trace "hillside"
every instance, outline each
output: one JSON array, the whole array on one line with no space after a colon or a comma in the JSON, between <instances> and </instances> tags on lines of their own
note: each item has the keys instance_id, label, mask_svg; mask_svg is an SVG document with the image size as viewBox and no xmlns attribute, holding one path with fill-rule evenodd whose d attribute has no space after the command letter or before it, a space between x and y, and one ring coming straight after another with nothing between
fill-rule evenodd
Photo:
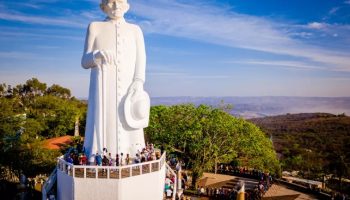
<instances>
[{"instance_id":1,"label":"hillside","mask_svg":"<svg viewBox=\"0 0 350 200\"><path fill-rule=\"evenodd\" d=\"M283 164L283 169L288 169L303 170L305 173L310 170L313 175L324 173L342 173L339 175L350 175L344 170L349 168L350 158L350 117L343 114L341 115L337 115L322 113L304 113L302 114L291 114L269 117L250 119L250 121L257 125L266 133L270 136Z\"/></svg>"},{"instance_id":2,"label":"hillside","mask_svg":"<svg viewBox=\"0 0 350 200\"><path fill-rule=\"evenodd\" d=\"M217 107L223 104L229 104L233 106L231 114L235 116L242 117L246 119L269 116L281 115L287 113L307 113L320 112L336 114L344 113L350 116L350 97L277 97L262 96L258 97L152 97L152 105L173 105L185 103L192 103L196 105L204 104Z\"/></svg>"}]
</instances>

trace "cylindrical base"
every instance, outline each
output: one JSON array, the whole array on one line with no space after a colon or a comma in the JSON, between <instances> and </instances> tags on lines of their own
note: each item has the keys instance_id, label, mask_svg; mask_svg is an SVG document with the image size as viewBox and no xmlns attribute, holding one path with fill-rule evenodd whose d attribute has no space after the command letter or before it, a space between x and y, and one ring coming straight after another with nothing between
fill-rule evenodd
<instances>
[{"instance_id":1,"label":"cylindrical base","mask_svg":"<svg viewBox=\"0 0 350 200\"><path fill-rule=\"evenodd\" d=\"M239 192L237 196L237 200L244 200L245 198L245 192Z\"/></svg>"},{"instance_id":2,"label":"cylindrical base","mask_svg":"<svg viewBox=\"0 0 350 200\"><path fill-rule=\"evenodd\" d=\"M162 200L163 196L165 180L165 173L166 167L164 164L163 167L158 171L143 174L119 179L108 178L78 178L69 175L60 170L57 170L57 194L58 200L97 200L95 199L104 200L108 200L112 199L117 200L136 200L140 199L145 200Z\"/></svg>"}]
</instances>

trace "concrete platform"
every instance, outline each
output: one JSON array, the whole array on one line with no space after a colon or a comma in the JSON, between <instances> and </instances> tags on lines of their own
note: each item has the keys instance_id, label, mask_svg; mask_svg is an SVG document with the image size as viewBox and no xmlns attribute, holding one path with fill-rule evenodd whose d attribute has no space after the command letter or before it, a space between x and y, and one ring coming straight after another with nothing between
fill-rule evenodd
<instances>
[{"instance_id":1,"label":"concrete platform","mask_svg":"<svg viewBox=\"0 0 350 200\"><path fill-rule=\"evenodd\" d=\"M162 200L164 188L166 171L165 154L158 160L137 164L118 167L114 166L90 166L72 165L60 158L58 163L57 174L57 194L58 200L108 200L112 199L117 200Z\"/></svg>"}]
</instances>

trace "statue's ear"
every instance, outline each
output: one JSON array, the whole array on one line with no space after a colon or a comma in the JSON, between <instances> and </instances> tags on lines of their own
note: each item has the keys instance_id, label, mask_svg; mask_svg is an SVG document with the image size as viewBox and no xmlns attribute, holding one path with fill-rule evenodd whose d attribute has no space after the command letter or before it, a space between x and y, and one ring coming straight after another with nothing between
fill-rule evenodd
<instances>
[{"instance_id":1,"label":"statue's ear","mask_svg":"<svg viewBox=\"0 0 350 200\"><path fill-rule=\"evenodd\" d=\"M105 9L105 7L103 3L100 3L100 8L104 13L105 11L104 7Z\"/></svg>"},{"instance_id":2,"label":"statue's ear","mask_svg":"<svg viewBox=\"0 0 350 200\"><path fill-rule=\"evenodd\" d=\"M128 2L125 6L125 12L127 12L128 11L130 7L130 6Z\"/></svg>"}]
</instances>

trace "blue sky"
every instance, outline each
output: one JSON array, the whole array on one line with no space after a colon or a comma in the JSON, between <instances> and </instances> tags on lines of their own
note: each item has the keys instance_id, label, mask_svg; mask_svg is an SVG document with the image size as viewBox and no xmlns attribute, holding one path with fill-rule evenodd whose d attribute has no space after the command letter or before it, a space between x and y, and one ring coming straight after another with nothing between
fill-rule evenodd
<instances>
[{"instance_id":1,"label":"blue sky","mask_svg":"<svg viewBox=\"0 0 350 200\"><path fill-rule=\"evenodd\" d=\"M321 96L325 97L342 96L350 96L350 0L295 0L291 1L275 0L223 0L219 1L209 0L129 0L131 8L126 17L129 22L139 24L144 30L147 55L147 72L146 89L152 97L169 96ZM74 95L80 98L88 97L89 71L81 68L80 64L86 29L88 22L105 19L98 6L99 0L1 0L0 8L0 82L16 85L32 77L36 77L49 84L57 83L71 89Z\"/></svg>"}]
</instances>

